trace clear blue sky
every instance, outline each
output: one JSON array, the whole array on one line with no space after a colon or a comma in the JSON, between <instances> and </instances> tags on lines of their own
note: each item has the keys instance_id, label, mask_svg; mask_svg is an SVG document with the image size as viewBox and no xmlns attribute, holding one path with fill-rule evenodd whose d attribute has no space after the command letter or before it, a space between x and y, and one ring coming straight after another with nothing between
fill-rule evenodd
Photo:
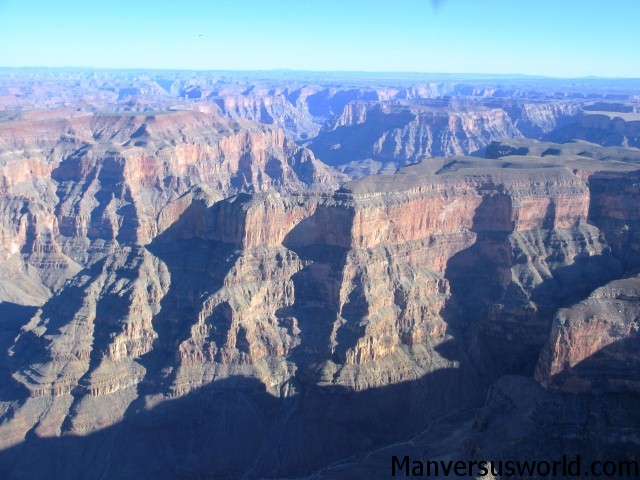
<instances>
[{"instance_id":1,"label":"clear blue sky","mask_svg":"<svg viewBox=\"0 0 640 480\"><path fill-rule=\"evenodd\" d=\"M290 69L479 73L515 73L560 76L609 76L640 77L640 0L439 0L440 7L434 10L430 0L112 0L0 0L0 66L67 66L199 69Z\"/></svg>"}]
</instances>

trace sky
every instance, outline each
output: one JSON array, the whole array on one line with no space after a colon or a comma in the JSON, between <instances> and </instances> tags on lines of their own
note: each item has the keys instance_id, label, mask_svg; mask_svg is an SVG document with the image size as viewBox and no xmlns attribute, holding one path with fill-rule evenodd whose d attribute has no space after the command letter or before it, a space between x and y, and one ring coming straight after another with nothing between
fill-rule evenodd
<instances>
[{"instance_id":1,"label":"sky","mask_svg":"<svg viewBox=\"0 0 640 480\"><path fill-rule=\"evenodd\" d=\"M591 76L640 78L640 0L375 0L0 0L0 66L196 69L201 70L261 70L278 69L346 71L525 74L566 77Z\"/></svg>"}]
</instances>

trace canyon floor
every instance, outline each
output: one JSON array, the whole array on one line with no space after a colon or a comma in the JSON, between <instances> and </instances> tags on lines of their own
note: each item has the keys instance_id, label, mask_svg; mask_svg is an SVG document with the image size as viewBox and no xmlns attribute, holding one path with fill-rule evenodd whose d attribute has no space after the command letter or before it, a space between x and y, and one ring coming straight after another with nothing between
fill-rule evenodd
<instances>
[{"instance_id":1,"label":"canyon floor","mask_svg":"<svg viewBox=\"0 0 640 480\"><path fill-rule=\"evenodd\" d=\"M208 72L0 69L0 477L14 479L195 478L390 478L392 455L435 460L549 460L578 455L585 461L640 461L640 81L595 79L568 80L517 76L329 74L302 72Z\"/></svg>"}]
</instances>

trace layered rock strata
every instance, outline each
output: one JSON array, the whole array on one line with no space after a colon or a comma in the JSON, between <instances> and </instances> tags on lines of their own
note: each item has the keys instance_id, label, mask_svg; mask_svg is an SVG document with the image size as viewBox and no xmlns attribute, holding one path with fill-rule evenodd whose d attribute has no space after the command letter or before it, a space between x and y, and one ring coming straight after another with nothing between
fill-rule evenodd
<instances>
[{"instance_id":1,"label":"layered rock strata","mask_svg":"<svg viewBox=\"0 0 640 480\"><path fill-rule=\"evenodd\" d=\"M402 166L414 163L428 157L465 155L482 150L493 141L509 138L533 137L539 138L574 119L579 113L578 105L570 103L554 103L500 102L474 103L434 102L408 103L353 102L346 105L343 112L315 138L308 143L309 147L327 163L355 176L381 171L392 172Z\"/></svg>"},{"instance_id":2,"label":"layered rock strata","mask_svg":"<svg viewBox=\"0 0 640 480\"><path fill-rule=\"evenodd\" d=\"M596 392L622 392L627 391L640 392L640 379L638 372L640 337L640 277L634 277L614 281L596 290L585 300L569 308L561 309L555 316L550 338L542 354L536 370L536 378L544 386L549 389L573 393Z\"/></svg>"},{"instance_id":3,"label":"layered rock strata","mask_svg":"<svg viewBox=\"0 0 640 480\"><path fill-rule=\"evenodd\" d=\"M232 476L293 475L420 429L453 410L479 406L484 398L484 386L504 373L532 373L540 351L547 341L555 311L585 298L592 290L623 275L626 261L603 220L609 216L627 221L631 237L638 231L633 204L613 201L617 189L602 184L619 178L628 196L636 195L633 179L638 167L633 159L606 160L598 146L564 156L562 149L534 144L522 155L510 155L518 145L496 146L496 159L461 157L433 159L389 175L380 175L349 182L333 193L319 191L242 193L229 196L230 190L194 186L167 202L153 216L156 228L140 228L139 216L120 215L136 225L120 223L116 207L112 218L104 212L73 236L58 223L60 252L85 238L108 245L75 272L19 332L6 359L11 382L3 392L1 429L4 448L11 448L0 464L4 471L20 472L20 443L53 437L64 452L72 435L86 435L91 449L104 443L133 469L141 467L121 445L157 423L182 433L162 441L176 449L192 432L183 431L174 420L192 408L203 408L201 425L192 427L229 462L213 466L203 450L182 452L197 459L180 467L191 476L204 472ZM593 368L571 370L595 351L613 342L573 350L565 345L584 344L591 331L578 321L567 337L555 326L538 369L538 378L551 389L594 388L608 376L615 387L635 385L632 374L608 375L609 361L595 362ZM136 181L126 181L126 162L104 159L98 162L107 177L100 190L115 199L123 187L135 198L143 198L160 175L157 160L135 164ZM632 335L633 325L625 316L624 322L598 324L597 332L608 339ZM286 464L272 464L279 450L291 452L303 437L309 440ZM389 406L376 425L369 425L372 404ZM257 443L237 454L237 444L253 430ZM329 404L336 428L315 422ZM100 455L97 477L119 468ZM364 408L355 416L354 404Z\"/></svg>"},{"instance_id":4,"label":"layered rock strata","mask_svg":"<svg viewBox=\"0 0 640 480\"><path fill-rule=\"evenodd\" d=\"M279 130L243 121L236 122L199 112L172 112L151 115L119 114L98 114L32 111L23 113L0 129L0 207L3 213L0 225L0 254L6 260L0 267L5 272L0 287L1 298L15 303L38 304L86 265L114 251L121 245L147 244L178 218L195 196L202 195L218 198L242 191L334 190L342 176L314 158L312 152L298 147ZM29 296L20 294L20 285L30 286L22 290L33 293Z\"/></svg>"},{"instance_id":5,"label":"layered rock strata","mask_svg":"<svg viewBox=\"0 0 640 480\"><path fill-rule=\"evenodd\" d=\"M306 194L283 197L277 194L240 195L219 201L201 192L185 202L176 222L167 221L167 228L145 247L117 249L75 277L25 328L15 348L16 380L29 390L32 404L39 398L67 398L67 421L51 420L60 433L92 429L81 417L88 398L119 398L104 425L122 418L134 397L180 396L222 378L240 374L259 378L273 395L288 395L291 379L317 385L341 385L356 391L414 379L440 368L459 368L464 376L472 363L485 370L501 354L496 371L526 371L544 342L550 325L548 312L623 270L596 228L587 224L592 204L590 185L580 169L546 165L535 157L507 157L492 161L461 157L409 167L398 174L373 177L349 183L333 195ZM471 359L458 350L463 341L470 349ZM504 348L504 338L523 349ZM502 168L516 161L518 168ZM446 353L447 343L455 354Z\"/></svg>"}]
</instances>

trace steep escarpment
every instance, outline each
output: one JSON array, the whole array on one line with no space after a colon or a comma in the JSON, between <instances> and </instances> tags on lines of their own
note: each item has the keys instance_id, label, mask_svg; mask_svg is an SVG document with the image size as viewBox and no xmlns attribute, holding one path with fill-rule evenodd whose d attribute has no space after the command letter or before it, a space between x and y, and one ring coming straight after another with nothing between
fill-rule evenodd
<instances>
[{"instance_id":1,"label":"steep escarpment","mask_svg":"<svg viewBox=\"0 0 640 480\"><path fill-rule=\"evenodd\" d=\"M569 308L561 309L555 316L550 338L541 356L536 372L536 377L541 384L549 389L574 393L611 391L615 392L632 391L637 393L640 389L640 379L638 375L638 348L640 344L640 279L637 276L614 281L596 290L585 300Z\"/></svg>"},{"instance_id":2,"label":"steep escarpment","mask_svg":"<svg viewBox=\"0 0 640 480\"><path fill-rule=\"evenodd\" d=\"M195 112L168 112L144 115L128 114L98 114L32 111L19 114L15 120L4 124L0 134L1 161L0 172L1 203L3 212L0 229L0 247L6 260L1 267L6 273L3 277L3 298L14 303L38 304L84 266L114 251L118 245L148 244L184 211L198 191L206 191L209 196L220 197L243 191L275 190L285 192L300 190L334 190L342 176L315 158L311 152L298 147L279 130L243 121L236 122L212 115ZM20 298L20 285L28 286L32 298Z\"/></svg>"},{"instance_id":3,"label":"steep escarpment","mask_svg":"<svg viewBox=\"0 0 640 480\"><path fill-rule=\"evenodd\" d=\"M607 242L608 234L591 223L597 204L600 217L607 216L602 196L615 189L597 189L597 178L626 178L636 165L569 154L561 167L552 156L521 155L487 159L460 157L423 162L392 175L374 176L348 183L334 193L244 193L222 199L201 187L179 197L173 211L161 217L163 226L146 245L116 246L82 270L47 302L17 336L9 363L13 383L2 404L7 419L2 427L5 448L52 435L65 453L72 434L88 435L86 446L106 442L130 470L141 471L140 463L122 448L145 421L174 426L176 448L187 437L172 419L199 404L209 412L195 429L227 461L212 465L205 451L189 448L180 454L198 459L196 463L178 465L191 476L205 471L227 476L303 473L363 449L416 432L438 416L457 409L480 406L485 386L504 373L530 374L549 335L555 310L581 300L600 285L623 275L624 261ZM557 347L545 355L554 372L588 350ZM358 427L368 415L357 415L354 405L369 411L370 400L390 406L404 405L406 415L395 408L378 411L380 421L365 428ZM1 463L6 472L20 467L21 450L11 450ZM242 439L233 432L253 429L257 439L248 449L236 449ZM322 404L336 412L332 425L316 423ZM96 459L101 474L117 468L101 454ZM289 451L297 444L296 455L273 465L277 451ZM140 168L136 186L145 184L145 170ZM63 455L61 472L70 468ZM160 458L163 468L176 468ZM600 330L618 332L605 324ZM573 344L560 339L552 345Z\"/></svg>"},{"instance_id":4,"label":"steep escarpment","mask_svg":"<svg viewBox=\"0 0 640 480\"><path fill-rule=\"evenodd\" d=\"M390 250L369 254L353 246L354 212L359 208L347 194L337 198L313 196L294 198L243 195L211 204L196 199L179 220L148 246L111 254L51 299L20 335L12 363L15 378L25 397L18 396L11 419L3 426L5 447L22 441L27 430L41 437L87 433L111 426L119 431L109 449L126 463L130 472L141 468L135 458L124 459L118 445L139 428L137 411L145 405L152 409L161 404L175 412L162 418L176 418L200 391L213 410L206 417L217 446L213 451L195 453L207 467L189 467L190 475L202 470L221 474L248 471L245 454L235 454L240 438L231 433L246 430L260 418L255 446L250 448L256 472L302 472L372 442L379 442L412 427L402 412L415 411L421 424L454 405L465 406L480 399L461 395L453 403L443 394L478 382L450 333L446 332L438 311L447 297L446 285L432 274L420 272L425 263L418 257L398 261L393 275L398 299L379 277L373 292L360 293L369 278L386 274ZM358 335L359 302L372 303L371 323L385 320L381 328L373 328L363 346L340 328L347 321ZM384 418L378 426L367 428L353 444L347 433L366 419L371 397L365 390L378 388L373 394ZM420 315L417 329L408 324L401 328L419 333L398 346L392 301L404 305L406 323ZM310 420L328 400L336 413L331 430ZM274 451L300 444L301 435L307 441L286 464L273 465ZM243 421L214 427L210 422L224 419L231 408ZM99 454L93 461L96 472L116 467ZM361 414L341 415L347 405L363 405ZM215 466L205 459L212 454L229 458ZM406 407L391 415L385 406L396 405L399 400ZM371 254L382 264L364 271ZM5 457L2 468L21 469ZM429 282L424 286L410 286L415 277ZM442 343L450 343L446 354L436 350ZM384 295L382 304L376 304L371 294ZM415 244L396 247L409 254ZM162 468L174 469L164 460L158 460ZM102 411L91 422L91 411ZM329 395L333 388L343 393L337 396ZM445 251L459 246L445 244Z\"/></svg>"},{"instance_id":5,"label":"steep escarpment","mask_svg":"<svg viewBox=\"0 0 640 480\"><path fill-rule=\"evenodd\" d=\"M640 147L640 115L636 113L628 113L606 112L589 111L578 117L577 121L570 123L563 127L550 133L547 138L555 142L563 142L574 139L580 139L606 146Z\"/></svg>"},{"instance_id":6,"label":"steep escarpment","mask_svg":"<svg viewBox=\"0 0 640 480\"><path fill-rule=\"evenodd\" d=\"M390 171L429 156L446 156L467 154L484 146L487 141L519 135L507 114L502 109L458 112L434 109L422 111L397 105L376 104L354 117L351 112L362 107L354 106L346 109L342 118L338 119L333 129L323 132L308 145L321 158L330 165L340 166L369 159L375 162L381 162L381 166L388 164L396 166Z\"/></svg>"},{"instance_id":7,"label":"steep escarpment","mask_svg":"<svg viewBox=\"0 0 640 480\"><path fill-rule=\"evenodd\" d=\"M315 138L307 144L318 156L331 165L355 176L382 171L393 171L402 166L416 162L428 157L464 155L483 149L493 141L507 138L540 137L570 121L579 113L578 105L571 103L537 103L492 101L483 103L458 101L432 100L412 103L408 102L369 103L353 102L346 105L342 113Z\"/></svg>"},{"instance_id":8,"label":"steep escarpment","mask_svg":"<svg viewBox=\"0 0 640 480\"><path fill-rule=\"evenodd\" d=\"M505 110L509 115L514 123L515 128L526 138L535 139L540 138L573 122L580 113L580 106L572 102L556 102L552 103L543 101L537 102L511 102L508 100L503 102L497 101L488 105L499 106Z\"/></svg>"},{"instance_id":9,"label":"steep escarpment","mask_svg":"<svg viewBox=\"0 0 640 480\"><path fill-rule=\"evenodd\" d=\"M638 201L638 165L640 165L640 150L635 148L613 147L601 147L593 143L577 140L560 144L518 139L513 139L508 141L494 142L485 150L487 158L497 159L512 156L531 156L540 157L541 165L553 165L560 159L580 177L584 179L589 190L588 223L599 228L605 237L608 244L627 269L632 269L638 266L638 232L640 228L637 205Z\"/></svg>"},{"instance_id":10,"label":"steep escarpment","mask_svg":"<svg viewBox=\"0 0 640 480\"><path fill-rule=\"evenodd\" d=\"M640 267L640 213L638 206L640 200L638 188L640 177L637 171L624 174L594 174L588 179L592 198L589 214L590 222L599 227L605 235L608 242L619 257L628 269Z\"/></svg>"},{"instance_id":11,"label":"steep escarpment","mask_svg":"<svg viewBox=\"0 0 640 480\"><path fill-rule=\"evenodd\" d=\"M307 97L314 94L313 90L309 92L302 91L294 92L282 91L278 92L268 91L257 91L253 88L252 95L234 94L224 94L215 100L220 109L221 113L232 118L241 118L258 121L263 124L276 125L284 129L296 139L304 139L316 135L320 127L313 115L303 106Z\"/></svg>"},{"instance_id":12,"label":"steep escarpment","mask_svg":"<svg viewBox=\"0 0 640 480\"><path fill-rule=\"evenodd\" d=\"M450 192L440 191L436 195L442 202L442 217L433 216L433 210L421 207L408 225L408 231L417 230L430 222L448 223L473 235L468 247L443 258L441 267L455 301L451 317L468 328L469 349L481 365L487 366L487 372L515 371L532 372L541 346L545 343L550 325L550 315L563 303L587 294L601 283L620 275L623 269L598 230L587 223L590 201L589 188L582 178L565 169L542 168L530 157L524 161L510 157L497 164L486 160L456 159L441 168L435 178L463 192L466 188L464 198L473 200L462 217L456 214L457 200ZM392 183L403 188L432 189L434 185L417 186L419 169L433 168L426 162L390 178ZM383 176L364 179L358 184L359 188L375 190L375 184L384 180ZM393 216L393 227L401 225L403 215L410 211L404 204ZM520 168L492 170L492 166L508 164L519 162ZM385 239L386 227L371 230ZM505 345L504 338L508 338L511 344ZM427 230L420 234L428 237Z\"/></svg>"}]
</instances>

